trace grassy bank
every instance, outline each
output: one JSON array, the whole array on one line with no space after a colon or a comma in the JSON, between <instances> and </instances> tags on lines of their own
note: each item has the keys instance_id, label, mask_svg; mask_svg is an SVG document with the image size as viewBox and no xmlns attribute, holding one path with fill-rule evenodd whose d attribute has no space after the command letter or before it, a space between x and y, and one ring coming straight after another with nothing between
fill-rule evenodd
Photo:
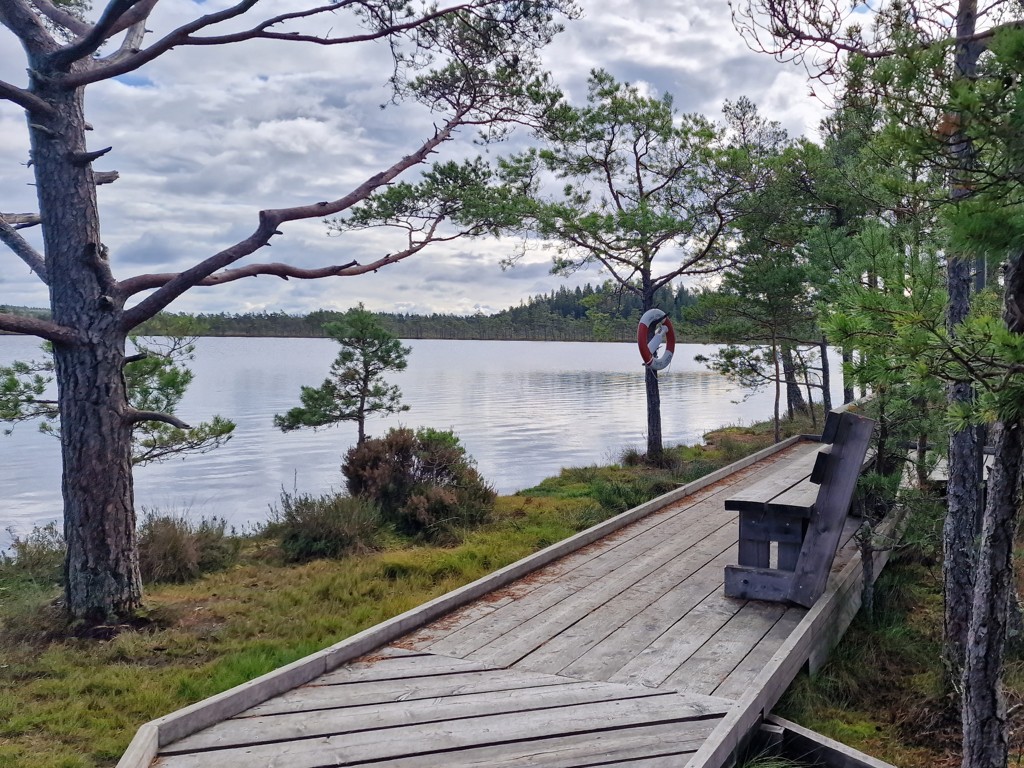
<instances>
[{"instance_id":1,"label":"grassy bank","mask_svg":"<svg viewBox=\"0 0 1024 768\"><path fill-rule=\"evenodd\" d=\"M463 531L446 546L383 541L377 550L296 565L285 565L279 540L267 535L244 539L231 567L185 584L147 586L147 613L140 627L129 631L111 630L108 637L74 638L61 623L45 540L20 552L24 563L0 565L0 767L79 768L114 765L140 724L286 664L444 593L659 494L770 444L770 424L752 428L722 430L708 435L706 446L672 448L665 469L646 468L632 455L613 467L573 468L513 496L499 497L491 521L479 528ZM798 683L786 701L783 714L905 766L936 766L935 753L905 747L899 720L900 702L872 708L855 697L857 673L874 664L838 655L841 672ZM893 638L890 646L869 646L892 662L877 674L903 677L910 661L896 654L902 644L912 647L922 667L911 672L920 690L929 691L931 648L909 632L914 626L934 621L934 609L926 599L923 618L902 619L910 629L891 629L877 617L889 617L890 609L879 610L874 623L855 625L854 631L873 638L879 626ZM916 562L902 579L929 587L930 567ZM810 424L789 424L791 432L813 431ZM915 592L898 580L893 595ZM868 645L859 635L854 644Z\"/></svg>"}]
</instances>

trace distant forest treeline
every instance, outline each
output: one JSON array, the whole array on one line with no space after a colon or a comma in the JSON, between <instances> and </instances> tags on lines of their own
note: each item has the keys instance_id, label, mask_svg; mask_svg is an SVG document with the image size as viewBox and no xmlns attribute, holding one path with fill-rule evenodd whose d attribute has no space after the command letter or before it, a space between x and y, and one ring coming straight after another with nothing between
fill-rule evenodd
<instances>
[{"instance_id":1,"label":"distant forest treeline","mask_svg":"<svg viewBox=\"0 0 1024 768\"><path fill-rule=\"evenodd\" d=\"M491 315L481 313L465 316L450 314L419 315L390 313L376 313L383 324L399 338L585 341L629 341L635 339L637 323L641 314L639 298L608 283L595 287L589 285L573 288L563 286L545 295L534 296L516 306ZM140 335L295 337L323 337L323 325L342 315L340 311L318 310L306 315L272 312L233 314L224 312L213 314L161 313L136 329ZM657 305L679 322L682 309L695 303L697 295L681 286L675 289L666 286L658 294ZM2 306L1 311L47 316L46 310Z\"/></svg>"}]
</instances>

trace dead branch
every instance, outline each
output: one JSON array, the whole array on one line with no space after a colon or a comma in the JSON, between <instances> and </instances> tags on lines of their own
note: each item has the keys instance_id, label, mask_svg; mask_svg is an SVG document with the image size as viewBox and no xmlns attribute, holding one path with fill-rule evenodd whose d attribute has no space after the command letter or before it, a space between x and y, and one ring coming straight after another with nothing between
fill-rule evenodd
<instances>
[{"instance_id":1,"label":"dead branch","mask_svg":"<svg viewBox=\"0 0 1024 768\"><path fill-rule=\"evenodd\" d=\"M124 18L136 5L143 5L143 10L135 13L145 13L144 18L155 3L151 0L111 0L99 19L86 33L70 45L62 48L51 55L54 66L59 69L67 67L74 62L94 54L110 36L126 29L141 20L133 17Z\"/></svg>"},{"instance_id":2,"label":"dead branch","mask_svg":"<svg viewBox=\"0 0 1024 768\"><path fill-rule=\"evenodd\" d=\"M317 279L345 274L347 270L359 265L355 260L346 264L312 269L305 269L282 263L256 264L230 270L224 270L214 274L197 283L197 286L208 287L230 282L240 279L265 275L278 277L285 280L292 278L301 279ZM155 273L135 276L122 281L119 286L122 295L128 297L144 291L162 287L178 276L180 273Z\"/></svg>"},{"instance_id":3,"label":"dead branch","mask_svg":"<svg viewBox=\"0 0 1024 768\"><path fill-rule=\"evenodd\" d=\"M100 185L112 183L119 179L119 171L109 171L107 172L94 172L93 176L95 185Z\"/></svg>"},{"instance_id":4,"label":"dead branch","mask_svg":"<svg viewBox=\"0 0 1024 768\"><path fill-rule=\"evenodd\" d=\"M33 0L33 5L47 18L55 24L66 29L76 36L86 36L92 28L91 24L55 5L49 0Z\"/></svg>"},{"instance_id":5,"label":"dead branch","mask_svg":"<svg viewBox=\"0 0 1024 768\"><path fill-rule=\"evenodd\" d=\"M47 102L28 91L17 87L4 81L0 81L0 97L17 104L30 113L36 115L54 115L54 109Z\"/></svg>"},{"instance_id":6,"label":"dead branch","mask_svg":"<svg viewBox=\"0 0 1024 768\"><path fill-rule=\"evenodd\" d=\"M175 299L190 288L200 284L210 276L265 246L285 222L336 215L365 199L375 190L389 183L407 169L422 162L441 144L449 139L456 127L460 126L468 108L457 112L413 153L402 158L386 170L371 177L346 195L333 201L325 201L291 208L264 210L259 213L259 224L256 230L247 238L177 275L138 304L123 313L121 327L128 331L163 309Z\"/></svg>"},{"instance_id":7,"label":"dead branch","mask_svg":"<svg viewBox=\"0 0 1024 768\"><path fill-rule=\"evenodd\" d=\"M41 224L41 218L39 214L33 213L24 213L20 214L8 213L0 213L0 218L16 229L25 228Z\"/></svg>"},{"instance_id":8,"label":"dead branch","mask_svg":"<svg viewBox=\"0 0 1024 768\"><path fill-rule=\"evenodd\" d=\"M0 215L0 240L5 244L41 279L44 284L48 284L48 280L44 257L33 248L7 221L5 216Z\"/></svg>"}]
</instances>

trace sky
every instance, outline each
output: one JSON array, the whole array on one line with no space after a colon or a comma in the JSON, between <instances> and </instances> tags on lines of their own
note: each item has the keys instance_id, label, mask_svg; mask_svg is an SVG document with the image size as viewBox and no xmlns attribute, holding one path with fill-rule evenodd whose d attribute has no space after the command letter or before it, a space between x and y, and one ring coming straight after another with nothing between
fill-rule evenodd
<instances>
[{"instance_id":1,"label":"sky","mask_svg":"<svg viewBox=\"0 0 1024 768\"><path fill-rule=\"evenodd\" d=\"M418 146L431 133L433 121L427 111L407 106L380 108L388 99L389 63L380 50L350 46L335 48L261 41L234 45L178 48L126 77L89 86L85 99L91 148L114 147L94 168L119 171L119 181L98 188L103 240L108 247L115 277L183 270L253 232L259 210L334 199ZM812 136L826 108L812 93L804 70L749 50L732 26L727 0L581 0L582 18L571 21L544 54L544 63L571 100L582 103L590 70L600 67L655 94L670 93L678 110L719 118L723 101L749 96L765 117L778 121L794 136ZM344 309L361 302L371 310L413 313L493 313L566 284L600 283L604 278L595 268L567 280L550 274L551 252L535 248L513 269L501 270L500 261L517 250L515 239L467 240L429 247L411 258L370 275L307 281L260 277L190 291L168 308L178 312L308 312L319 308ZM322 221L289 222L269 252L265 249L240 264L273 260L307 267L370 260L401 247L394 234L378 231L330 237ZM9 102L0 101L0 212L25 213L36 210L23 111ZM47 306L46 288L9 252L0 257L0 305ZM157 36L228 3L161 0L147 25ZM0 27L0 79L24 87L26 65L17 39ZM468 133L442 147L435 159L458 158L479 150ZM273 0L265 6L277 14L298 0ZM38 227L22 232L39 246ZM499 144L487 150L493 156L503 152ZM520 133L517 146L530 138Z\"/></svg>"}]
</instances>

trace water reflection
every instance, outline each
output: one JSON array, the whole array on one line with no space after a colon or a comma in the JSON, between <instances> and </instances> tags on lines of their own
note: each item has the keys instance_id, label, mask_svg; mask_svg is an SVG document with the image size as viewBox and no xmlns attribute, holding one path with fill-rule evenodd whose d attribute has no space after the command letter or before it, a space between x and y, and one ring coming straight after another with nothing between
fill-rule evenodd
<instances>
[{"instance_id":1,"label":"water reflection","mask_svg":"<svg viewBox=\"0 0 1024 768\"><path fill-rule=\"evenodd\" d=\"M642 369L633 344L416 340L407 343L413 348L407 370L391 377L401 388L410 412L367 423L370 435L382 435L390 426L453 428L487 479L503 493L534 485L563 467L613 462L625 447L644 447L646 423ZM272 416L297 404L300 385L319 385L338 349L333 341L321 339L253 339L211 338L198 340L194 364L195 380L179 412L186 421L198 422L219 413L239 424L229 445L212 453L140 468L136 474L137 507L186 512L195 516L221 515L237 526L263 519L283 488L319 493L343 486L339 469L343 453L355 442L356 428L352 423L324 430L283 434L272 426ZM678 345L671 370L660 373L665 443L698 441L704 432L727 423L747 423L770 415L773 395L767 391L743 401L744 393L693 361L694 354L709 352L707 346ZM57 440L38 434L32 425L19 425L12 436L0 438L4 459L0 476L3 505L0 528L12 526L19 532L60 516L60 461ZM37 356L38 343L30 338L0 337L0 363Z\"/></svg>"}]
</instances>

